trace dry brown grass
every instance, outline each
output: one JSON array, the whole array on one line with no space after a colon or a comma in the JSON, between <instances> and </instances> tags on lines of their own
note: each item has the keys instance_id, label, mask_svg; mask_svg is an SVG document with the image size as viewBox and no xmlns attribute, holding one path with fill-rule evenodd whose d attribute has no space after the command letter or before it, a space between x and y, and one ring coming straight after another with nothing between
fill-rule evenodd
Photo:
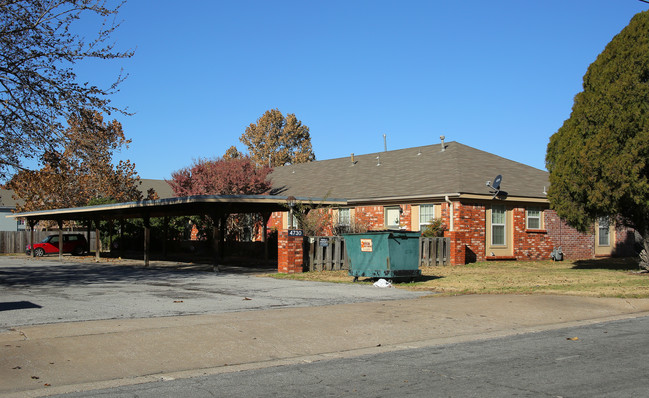
<instances>
[{"instance_id":1,"label":"dry brown grass","mask_svg":"<svg viewBox=\"0 0 649 398\"><path fill-rule=\"evenodd\" d=\"M607 297L640 298L649 298L649 273L638 273L637 261L633 259L608 259L557 262L542 261L483 262L461 266L428 267L422 269L423 276L419 281L411 283L394 283L396 287L412 290L422 290L444 295L471 294L556 294ZM291 275L274 274L273 277L329 282L351 283L353 278L348 275L347 271L331 271L327 272L313 272ZM371 279L360 283L372 283Z\"/></svg>"}]
</instances>

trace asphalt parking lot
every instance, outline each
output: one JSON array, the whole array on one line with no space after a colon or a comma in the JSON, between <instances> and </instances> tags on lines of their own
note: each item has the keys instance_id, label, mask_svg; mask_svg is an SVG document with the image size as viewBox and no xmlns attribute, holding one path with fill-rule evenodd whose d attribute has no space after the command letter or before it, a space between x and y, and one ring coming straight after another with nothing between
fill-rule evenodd
<instances>
[{"instance_id":1,"label":"asphalt parking lot","mask_svg":"<svg viewBox=\"0 0 649 398\"><path fill-rule=\"evenodd\" d=\"M267 268L226 267L219 273L168 263L157 263L147 269L137 262L125 263L106 262L94 263L90 257L85 262L70 258L61 264L56 257L33 259L26 256L0 256L0 332L20 326L76 321L141 318L221 313L279 308L316 306L414 298L426 294L391 288L383 289L367 285L321 283L272 279L257 276L261 273L275 271Z\"/></svg>"}]
</instances>

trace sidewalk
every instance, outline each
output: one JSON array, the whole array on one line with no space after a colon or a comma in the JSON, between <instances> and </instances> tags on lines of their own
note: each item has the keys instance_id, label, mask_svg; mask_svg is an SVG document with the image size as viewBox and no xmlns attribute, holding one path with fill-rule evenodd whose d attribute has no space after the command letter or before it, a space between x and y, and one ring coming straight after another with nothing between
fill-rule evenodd
<instances>
[{"instance_id":1,"label":"sidewalk","mask_svg":"<svg viewBox=\"0 0 649 398\"><path fill-rule=\"evenodd\" d=\"M38 396L194 376L285 364L311 361L502 336L630 317L649 315L649 299L606 299L560 296L525 296L497 295L487 296L432 297L409 300L242 312L211 315L79 322L27 327L0 334L0 396Z\"/></svg>"}]
</instances>

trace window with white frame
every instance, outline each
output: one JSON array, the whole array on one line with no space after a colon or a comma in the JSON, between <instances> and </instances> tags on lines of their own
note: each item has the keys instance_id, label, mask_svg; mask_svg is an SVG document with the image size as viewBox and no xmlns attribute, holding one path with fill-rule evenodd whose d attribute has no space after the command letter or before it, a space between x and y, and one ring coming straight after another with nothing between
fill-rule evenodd
<instances>
[{"instance_id":1,"label":"window with white frame","mask_svg":"<svg viewBox=\"0 0 649 398\"><path fill-rule=\"evenodd\" d=\"M600 217L598 220L598 242L599 246L610 246L610 220L606 217Z\"/></svg>"},{"instance_id":2,"label":"window with white frame","mask_svg":"<svg viewBox=\"0 0 649 398\"><path fill-rule=\"evenodd\" d=\"M419 223L420 227L431 224L435 217L435 204L423 204L419 206Z\"/></svg>"},{"instance_id":3,"label":"window with white frame","mask_svg":"<svg viewBox=\"0 0 649 398\"><path fill-rule=\"evenodd\" d=\"M298 219L296 216L295 211L291 214L290 210L288 213L287 211L288 223L288 228L291 229L297 229L299 228L299 224ZM291 222L292 220L292 224Z\"/></svg>"},{"instance_id":4,"label":"window with white frame","mask_svg":"<svg viewBox=\"0 0 649 398\"><path fill-rule=\"evenodd\" d=\"M541 209L538 207L530 207L526 209L526 229L542 229L541 216Z\"/></svg>"},{"instance_id":5,"label":"window with white frame","mask_svg":"<svg viewBox=\"0 0 649 398\"><path fill-rule=\"evenodd\" d=\"M502 246L506 245L506 211L505 206L493 205L491 211L491 244L495 246Z\"/></svg>"},{"instance_id":6,"label":"window with white frame","mask_svg":"<svg viewBox=\"0 0 649 398\"><path fill-rule=\"evenodd\" d=\"M387 229L399 229L400 225L400 207L389 207L385 209L385 224Z\"/></svg>"},{"instance_id":7,"label":"window with white frame","mask_svg":"<svg viewBox=\"0 0 649 398\"><path fill-rule=\"evenodd\" d=\"M338 225L345 226L349 226L351 223L351 216L350 209L348 208L342 208L338 210Z\"/></svg>"}]
</instances>

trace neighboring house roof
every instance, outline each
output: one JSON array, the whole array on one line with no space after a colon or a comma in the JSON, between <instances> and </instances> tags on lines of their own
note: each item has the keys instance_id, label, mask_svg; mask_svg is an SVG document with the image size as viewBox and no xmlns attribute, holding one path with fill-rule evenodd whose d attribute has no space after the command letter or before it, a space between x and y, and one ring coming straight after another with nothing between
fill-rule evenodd
<instances>
[{"instance_id":1,"label":"neighboring house roof","mask_svg":"<svg viewBox=\"0 0 649 398\"><path fill-rule=\"evenodd\" d=\"M170 185L164 180L145 179L141 179L142 184L138 187L146 198L148 188L154 188L160 199L165 199L174 197L174 195ZM0 208L15 209L17 203L23 203L23 200L16 200L13 198L14 190L0 189Z\"/></svg>"},{"instance_id":2,"label":"neighboring house roof","mask_svg":"<svg viewBox=\"0 0 649 398\"><path fill-rule=\"evenodd\" d=\"M17 203L22 203L23 201L22 200L18 200L18 201L13 198L14 191L13 190L5 189L0 189L0 208L4 208L15 209Z\"/></svg>"},{"instance_id":3,"label":"neighboring house roof","mask_svg":"<svg viewBox=\"0 0 649 398\"><path fill-rule=\"evenodd\" d=\"M165 180L147 179L141 179L142 184L138 187L146 199L147 191L149 188L153 188L161 199L171 198L175 196L171 187Z\"/></svg>"},{"instance_id":4,"label":"neighboring house roof","mask_svg":"<svg viewBox=\"0 0 649 398\"><path fill-rule=\"evenodd\" d=\"M544 189L549 187L548 173L544 171L480 150L455 142L447 142L442 152L442 144L432 145L354 156L354 161L349 157L291 165L275 168L271 175L274 192L280 195L344 198L352 202L359 201L386 200L392 198L420 198L460 194L490 195L486 182L491 181L499 174L503 176L501 189L513 197L545 199Z\"/></svg>"}]
</instances>

